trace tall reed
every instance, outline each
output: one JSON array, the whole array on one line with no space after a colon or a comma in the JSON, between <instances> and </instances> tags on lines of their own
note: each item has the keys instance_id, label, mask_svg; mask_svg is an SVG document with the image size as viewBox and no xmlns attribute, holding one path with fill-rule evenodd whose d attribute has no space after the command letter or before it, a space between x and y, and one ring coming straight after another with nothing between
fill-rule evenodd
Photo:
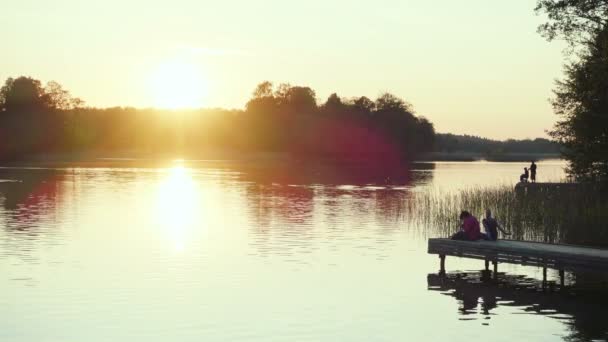
<instances>
[{"instance_id":1,"label":"tall reed","mask_svg":"<svg viewBox=\"0 0 608 342\"><path fill-rule=\"evenodd\" d=\"M429 235L447 237L456 231L459 224L458 216L461 210L467 210L480 219L484 216L485 209L491 209L498 221L506 228L512 232L511 239L599 246L608 246L608 196L604 195L599 187L582 186L557 189L517 192L511 186L502 186L490 188L473 188L457 191L444 191L432 189L415 193L406 209L406 214L410 223L430 228Z\"/></svg>"}]
</instances>

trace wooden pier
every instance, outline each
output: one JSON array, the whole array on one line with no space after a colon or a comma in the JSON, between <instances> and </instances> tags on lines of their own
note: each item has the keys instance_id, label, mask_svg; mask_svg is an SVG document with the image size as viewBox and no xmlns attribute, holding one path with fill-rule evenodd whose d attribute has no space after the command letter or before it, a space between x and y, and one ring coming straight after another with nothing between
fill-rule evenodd
<instances>
[{"instance_id":1,"label":"wooden pier","mask_svg":"<svg viewBox=\"0 0 608 342\"><path fill-rule=\"evenodd\" d=\"M493 263L494 275L497 271L497 266L499 262L530 266L543 267L543 279L546 280L546 269L550 268L559 270L561 280L563 284L564 271L591 271L608 272L608 249L602 249L562 244L553 244L510 240L488 241L461 241L442 238L430 238L428 242L428 254L438 254L440 258L440 272L445 273L445 256L453 256L485 260L485 269L489 270L489 263Z\"/></svg>"}]
</instances>

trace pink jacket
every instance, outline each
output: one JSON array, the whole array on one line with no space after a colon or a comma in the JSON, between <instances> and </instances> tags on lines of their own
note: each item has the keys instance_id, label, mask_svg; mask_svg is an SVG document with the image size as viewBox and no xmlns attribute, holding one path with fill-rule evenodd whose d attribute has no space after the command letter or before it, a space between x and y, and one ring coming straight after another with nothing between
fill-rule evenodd
<instances>
[{"instance_id":1,"label":"pink jacket","mask_svg":"<svg viewBox=\"0 0 608 342\"><path fill-rule=\"evenodd\" d=\"M469 240L476 240L480 239L481 236L480 231L480 224L478 220L473 216L472 215L470 216L465 218L463 222L462 228Z\"/></svg>"}]
</instances>

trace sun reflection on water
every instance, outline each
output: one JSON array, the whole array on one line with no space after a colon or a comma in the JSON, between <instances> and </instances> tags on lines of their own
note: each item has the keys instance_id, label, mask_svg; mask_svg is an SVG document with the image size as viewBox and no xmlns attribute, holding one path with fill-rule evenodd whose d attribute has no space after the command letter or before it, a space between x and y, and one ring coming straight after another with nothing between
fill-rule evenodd
<instances>
[{"instance_id":1,"label":"sun reflection on water","mask_svg":"<svg viewBox=\"0 0 608 342\"><path fill-rule=\"evenodd\" d=\"M202 206L201 194L197 184L192 177L191 170L180 165L169 169L167 174L160 184L158 190L156 214L160 225L168 240L172 242L176 251L182 251L197 222L197 215Z\"/></svg>"}]
</instances>

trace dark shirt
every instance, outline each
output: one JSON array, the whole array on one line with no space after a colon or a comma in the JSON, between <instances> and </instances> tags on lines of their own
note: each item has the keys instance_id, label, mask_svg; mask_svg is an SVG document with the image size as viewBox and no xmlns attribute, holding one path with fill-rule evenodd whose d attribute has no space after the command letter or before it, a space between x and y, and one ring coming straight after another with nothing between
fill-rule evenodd
<instances>
[{"instance_id":1,"label":"dark shirt","mask_svg":"<svg viewBox=\"0 0 608 342\"><path fill-rule=\"evenodd\" d=\"M531 174L532 173L536 173L536 168L537 168L536 164L532 164L530 167Z\"/></svg>"},{"instance_id":2,"label":"dark shirt","mask_svg":"<svg viewBox=\"0 0 608 342\"><path fill-rule=\"evenodd\" d=\"M488 237L488 239L493 241L497 240L498 236L498 232L497 228L498 226L498 222L493 218L486 218L482 220L482 221L485 231L485 232Z\"/></svg>"}]
</instances>

